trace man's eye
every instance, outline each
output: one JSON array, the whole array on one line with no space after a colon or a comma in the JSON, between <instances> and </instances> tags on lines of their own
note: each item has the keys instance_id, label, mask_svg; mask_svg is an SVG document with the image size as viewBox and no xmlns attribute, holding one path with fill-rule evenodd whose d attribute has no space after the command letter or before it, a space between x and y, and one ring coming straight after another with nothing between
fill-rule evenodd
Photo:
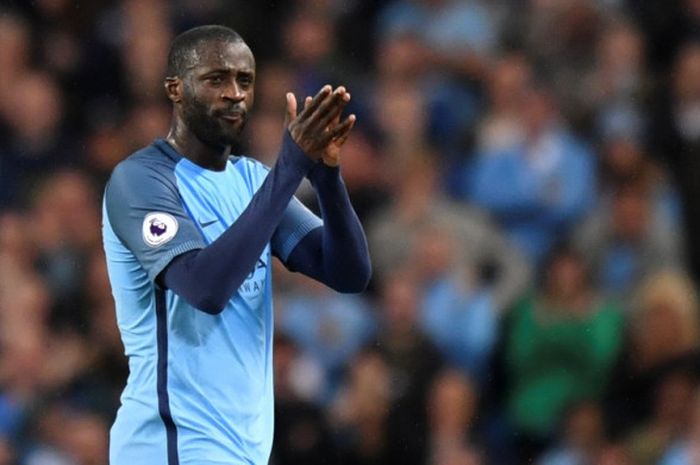
<instances>
[{"instance_id":1,"label":"man's eye","mask_svg":"<svg viewBox=\"0 0 700 465\"><path fill-rule=\"evenodd\" d=\"M253 81L252 77L244 76L243 76L238 79L238 80L241 85L248 86L252 84L253 82Z\"/></svg>"},{"instance_id":2,"label":"man's eye","mask_svg":"<svg viewBox=\"0 0 700 465\"><path fill-rule=\"evenodd\" d=\"M210 82L213 84L220 84L223 82L223 78L220 76L213 76L208 78L209 82Z\"/></svg>"}]
</instances>

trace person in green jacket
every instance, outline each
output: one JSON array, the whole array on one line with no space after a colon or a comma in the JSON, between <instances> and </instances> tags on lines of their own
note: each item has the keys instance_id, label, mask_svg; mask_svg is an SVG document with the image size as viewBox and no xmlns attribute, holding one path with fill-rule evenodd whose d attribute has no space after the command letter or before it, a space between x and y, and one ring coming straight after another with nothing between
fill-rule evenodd
<instances>
[{"instance_id":1,"label":"person in green jacket","mask_svg":"<svg viewBox=\"0 0 700 465\"><path fill-rule=\"evenodd\" d=\"M526 296L517 304L510 315L505 336L505 364L507 383L506 409L509 421L521 442L543 445L551 438L567 408L577 401L597 398L602 394L619 353L623 339L624 322L621 310L617 305L600 297L591 287L582 258L569 248L561 248L554 252L545 266L541 289Z\"/></svg>"}]
</instances>

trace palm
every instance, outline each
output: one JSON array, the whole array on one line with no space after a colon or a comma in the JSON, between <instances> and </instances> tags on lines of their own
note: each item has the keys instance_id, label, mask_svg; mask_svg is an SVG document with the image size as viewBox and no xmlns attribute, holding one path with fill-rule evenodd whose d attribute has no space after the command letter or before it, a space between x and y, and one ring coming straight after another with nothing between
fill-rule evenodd
<instances>
[{"instance_id":1,"label":"palm","mask_svg":"<svg viewBox=\"0 0 700 465\"><path fill-rule=\"evenodd\" d=\"M340 159L340 151L344 141L338 139L330 142L326 148L322 157L323 162L331 166L338 166Z\"/></svg>"}]
</instances>

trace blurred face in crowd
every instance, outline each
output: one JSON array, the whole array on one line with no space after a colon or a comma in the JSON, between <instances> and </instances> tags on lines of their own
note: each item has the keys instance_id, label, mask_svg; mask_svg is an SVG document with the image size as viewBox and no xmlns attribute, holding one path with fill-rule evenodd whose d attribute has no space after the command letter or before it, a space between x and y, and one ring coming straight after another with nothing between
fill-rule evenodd
<instances>
[{"instance_id":1,"label":"blurred face in crowd","mask_svg":"<svg viewBox=\"0 0 700 465\"><path fill-rule=\"evenodd\" d=\"M696 18L700 18L700 0L686 0L685 3L685 11L690 15Z\"/></svg>"},{"instance_id":2,"label":"blurred face in crowd","mask_svg":"<svg viewBox=\"0 0 700 465\"><path fill-rule=\"evenodd\" d=\"M595 462L599 465L632 465L632 461L626 447L622 444L608 444L602 448Z\"/></svg>"},{"instance_id":3,"label":"blurred face in crowd","mask_svg":"<svg viewBox=\"0 0 700 465\"><path fill-rule=\"evenodd\" d=\"M332 51L334 35L332 18L317 14L306 14L295 17L287 26L285 33L285 47L289 56L295 61L301 64L313 64L317 63L324 58Z\"/></svg>"},{"instance_id":4,"label":"blurred face in crowd","mask_svg":"<svg viewBox=\"0 0 700 465\"><path fill-rule=\"evenodd\" d=\"M144 102L134 105L129 114L126 130L129 135L129 139L130 145L135 149L147 145L166 131L168 127L171 115L171 111L167 106L157 102L152 101L148 102Z\"/></svg>"},{"instance_id":5,"label":"blurred face in crowd","mask_svg":"<svg viewBox=\"0 0 700 465\"><path fill-rule=\"evenodd\" d=\"M642 151L638 143L630 138L616 138L606 142L604 149L604 162L607 168L613 176L617 177L626 178L636 174L644 160Z\"/></svg>"},{"instance_id":6,"label":"blurred face in crowd","mask_svg":"<svg viewBox=\"0 0 700 465\"><path fill-rule=\"evenodd\" d=\"M434 279L438 278L453 268L455 261L454 252L455 248L452 233L444 227L440 227L440 225L431 225L419 231L412 251L413 259L416 264L417 275L425 282L429 282Z\"/></svg>"},{"instance_id":7,"label":"blurred face in crowd","mask_svg":"<svg viewBox=\"0 0 700 465\"><path fill-rule=\"evenodd\" d=\"M28 25L19 18L5 12L0 17L0 66L0 73L13 73L21 71L26 64L27 60L30 55L29 51L30 45L30 34Z\"/></svg>"},{"instance_id":8,"label":"blurred face in crowd","mask_svg":"<svg viewBox=\"0 0 700 465\"><path fill-rule=\"evenodd\" d=\"M639 33L632 26L624 24L612 26L604 35L601 41L599 51L599 60L604 68L622 73L633 72L639 71L643 61L644 55L644 46L642 38Z\"/></svg>"},{"instance_id":9,"label":"blurred face in crowd","mask_svg":"<svg viewBox=\"0 0 700 465\"><path fill-rule=\"evenodd\" d=\"M671 302L658 301L646 309L636 328L635 341L636 356L641 364L645 366L651 366L669 359L689 349L693 344L685 335L684 327L688 323L681 313L675 309Z\"/></svg>"},{"instance_id":10,"label":"blurred face in crowd","mask_svg":"<svg viewBox=\"0 0 700 465\"><path fill-rule=\"evenodd\" d=\"M425 66L425 61L422 57L423 53L423 46L419 38L412 34L398 34L387 38L380 42L377 48L376 65L381 75L389 78L412 79L420 75Z\"/></svg>"},{"instance_id":11,"label":"blurred face in crowd","mask_svg":"<svg viewBox=\"0 0 700 465\"><path fill-rule=\"evenodd\" d=\"M601 407L592 402L585 402L575 407L572 411L567 419L566 426L566 438L568 443L575 447L587 450L599 444L603 436L603 421Z\"/></svg>"},{"instance_id":12,"label":"blurred face in crowd","mask_svg":"<svg viewBox=\"0 0 700 465\"><path fill-rule=\"evenodd\" d=\"M665 424L674 424L679 430L685 427L691 413L687 406L692 404L695 383L691 376L686 375L682 373L676 373L668 376L657 389L655 403L655 415L656 421Z\"/></svg>"},{"instance_id":13,"label":"blurred face in crowd","mask_svg":"<svg viewBox=\"0 0 700 465\"><path fill-rule=\"evenodd\" d=\"M253 54L244 42L218 41L210 41L199 47L194 53L192 64L183 77L169 81L168 88L172 100L179 105L179 116L191 132L206 145L217 148L231 145L237 142L248 118L248 112L252 107L254 98L255 64ZM176 88L172 88L172 83L177 83Z\"/></svg>"},{"instance_id":14,"label":"blurred face in crowd","mask_svg":"<svg viewBox=\"0 0 700 465\"><path fill-rule=\"evenodd\" d=\"M388 410L390 387L390 371L383 357L376 353L370 352L359 355L353 362L350 369L349 391L351 410L351 415L360 427L365 423L373 424L382 421Z\"/></svg>"},{"instance_id":15,"label":"blurred face in crowd","mask_svg":"<svg viewBox=\"0 0 700 465\"><path fill-rule=\"evenodd\" d=\"M551 125L555 117L556 113L553 97L543 88L531 89L526 92L522 100L521 117L524 124L527 135L531 138L536 138Z\"/></svg>"},{"instance_id":16,"label":"blurred face in crowd","mask_svg":"<svg viewBox=\"0 0 700 465\"><path fill-rule=\"evenodd\" d=\"M700 139L700 44L691 44L682 49L672 71L673 82L674 114L675 127L683 139L695 142Z\"/></svg>"},{"instance_id":17,"label":"blurred face in crowd","mask_svg":"<svg viewBox=\"0 0 700 465\"><path fill-rule=\"evenodd\" d=\"M681 102L690 102L700 100L700 45L693 44L686 47L680 54L675 66L673 74L674 80L674 93L677 100Z\"/></svg>"},{"instance_id":18,"label":"blurred face in crowd","mask_svg":"<svg viewBox=\"0 0 700 465\"><path fill-rule=\"evenodd\" d=\"M467 433L475 417L477 406L477 396L474 387L468 378L456 371L446 371L436 378L431 391L428 405L430 418L433 430L438 433L458 432Z\"/></svg>"},{"instance_id":19,"label":"blurred face in crowd","mask_svg":"<svg viewBox=\"0 0 700 465\"><path fill-rule=\"evenodd\" d=\"M633 241L641 239L646 231L648 222L649 210L648 199L644 192L637 189L629 188L617 193L614 200L613 207L613 228L615 233L618 238L624 241Z\"/></svg>"},{"instance_id":20,"label":"blurred face in crowd","mask_svg":"<svg viewBox=\"0 0 700 465\"><path fill-rule=\"evenodd\" d=\"M86 246L99 243L99 210L96 206L99 198L93 187L89 178L79 171L61 171L49 178L36 195L33 213L33 220L36 225L35 239L40 247L47 250L58 249L65 245Z\"/></svg>"},{"instance_id":21,"label":"blurred face in crowd","mask_svg":"<svg viewBox=\"0 0 700 465\"><path fill-rule=\"evenodd\" d=\"M578 256L572 253L563 252L556 256L551 262L548 268L546 276L546 288L548 293L552 296L556 298L565 300L571 298L576 297L585 286L585 272L583 264Z\"/></svg>"},{"instance_id":22,"label":"blurred face in crowd","mask_svg":"<svg viewBox=\"0 0 700 465\"><path fill-rule=\"evenodd\" d=\"M404 333L411 331L416 323L417 307L419 298L414 280L404 274L397 274L388 278L382 289L382 306L386 322L388 326L388 330L393 332Z\"/></svg>"},{"instance_id":23,"label":"blurred face in crowd","mask_svg":"<svg viewBox=\"0 0 700 465\"><path fill-rule=\"evenodd\" d=\"M6 117L13 130L23 139L28 142L41 141L49 137L57 130L63 115L63 104L59 87L56 82L50 75L41 73L32 73L24 76L15 86L12 93L6 103L7 107Z\"/></svg>"},{"instance_id":24,"label":"blurred face in crowd","mask_svg":"<svg viewBox=\"0 0 700 465\"><path fill-rule=\"evenodd\" d=\"M275 163L278 149L282 141L282 135L279 130L283 125L283 121L278 112L266 111L261 112L257 111L250 121L250 130L248 131L249 141L249 148L252 154L254 152L259 160L271 166Z\"/></svg>"},{"instance_id":25,"label":"blurred face in crowd","mask_svg":"<svg viewBox=\"0 0 700 465\"><path fill-rule=\"evenodd\" d=\"M85 465L101 465L108 461L107 453L108 447L108 428L104 421L98 416L93 414L81 413L82 414L69 415L64 423L66 433L62 439L63 446L69 454L77 459L78 463Z\"/></svg>"},{"instance_id":26,"label":"blurred face in crowd","mask_svg":"<svg viewBox=\"0 0 700 465\"><path fill-rule=\"evenodd\" d=\"M529 85L529 81L531 74L530 64L524 55L513 55L503 59L496 65L491 79L488 83L490 99L492 108L496 111L502 111L518 105L525 96Z\"/></svg>"}]
</instances>

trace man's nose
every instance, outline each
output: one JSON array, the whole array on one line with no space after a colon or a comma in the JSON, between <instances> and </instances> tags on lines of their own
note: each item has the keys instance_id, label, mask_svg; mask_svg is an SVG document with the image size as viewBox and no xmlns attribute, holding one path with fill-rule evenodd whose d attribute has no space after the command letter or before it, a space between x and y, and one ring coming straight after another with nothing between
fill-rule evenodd
<instances>
[{"instance_id":1,"label":"man's nose","mask_svg":"<svg viewBox=\"0 0 700 465\"><path fill-rule=\"evenodd\" d=\"M221 96L222 99L225 100L239 101L243 100L245 96L243 91L241 87L234 81L234 82L227 86Z\"/></svg>"}]
</instances>

